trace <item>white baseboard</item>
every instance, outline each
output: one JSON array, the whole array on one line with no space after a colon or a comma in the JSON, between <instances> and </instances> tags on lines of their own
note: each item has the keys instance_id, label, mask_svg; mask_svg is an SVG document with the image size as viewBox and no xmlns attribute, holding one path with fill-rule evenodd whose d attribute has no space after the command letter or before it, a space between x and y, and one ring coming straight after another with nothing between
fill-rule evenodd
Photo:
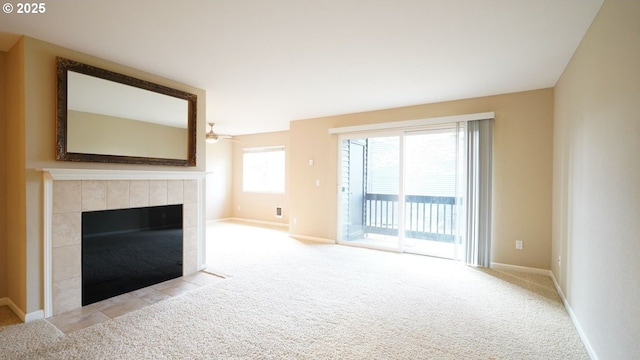
<instances>
[{"instance_id":1,"label":"white baseboard","mask_svg":"<svg viewBox=\"0 0 640 360\"><path fill-rule=\"evenodd\" d=\"M36 320L44 319L44 310L39 310L29 313L25 314L10 298L6 297L4 298L0 298L0 306L7 306L13 311L15 315L19 317L22 322L30 322Z\"/></svg>"},{"instance_id":2,"label":"white baseboard","mask_svg":"<svg viewBox=\"0 0 640 360\"><path fill-rule=\"evenodd\" d=\"M17 316L21 319L21 321L25 322L25 319L26 315L10 298L6 297L4 298L0 298L0 306L8 306L14 313Z\"/></svg>"},{"instance_id":3,"label":"white baseboard","mask_svg":"<svg viewBox=\"0 0 640 360\"><path fill-rule=\"evenodd\" d=\"M277 222L273 222L258 220L233 217L231 218L224 219L227 221L234 221L250 223L261 225L273 226L278 227L288 228L288 223Z\"/></svg>"},{"instance_id":4,"label":"white baseboard","mask_svg":"<svg viewBox=\"0 0 640 360\"><path fill-rule=\"evenodd\" d=\"M228 218L210 219L205 222L207 223L211 223L220 222L231 221L234 219L230 217Z\"/></svg>"},{"instance_id":5,"label":"white baseboard","mask_svg":"<svg viewBox=\"0 0 640 360\"><path fill-rule=\"evenodd\" d=\"M44 310L38 310L33 312L25 314L24 322L30 322L32 321L44 319Z\"/></svg>"},{"instance_id":6,"label":"white baseboard","mask_svg":"<svg viewBox=\"0 0 640 360\"><path fill-rule=\"evenodd\" d=\"M491 268L497 270L504 270L517 271L534 274L542 275L551 276L552 274L551 270L537 268L514 265L501 263L491 262Z\"/></svg>"},{"instance_id":7,"label":"white baseboard","mask_svg":"<svg viewBox=\"0 0 640 360\"><path fill-rule=\"evenodd\" d=\"M556 279L552 271L550 276L559 295L580 337L583 343L590 358L594 360L598 360L598 357L595 352L589 340L584 332L582 328L565 295Z\"/></svg>"},{"instance_id":8,"label":"white baseboard","mask_svg":"<svg viewBox=\"0 0 640 360\"><path fill-rule=\"evenodd\" d=\"M292 234L290 232L289 236L295 239L304 240L322 243L331 244L336 244L336 241L334 240L324 238L314 237L302 235Z\"/></svg>"}]
</instances>

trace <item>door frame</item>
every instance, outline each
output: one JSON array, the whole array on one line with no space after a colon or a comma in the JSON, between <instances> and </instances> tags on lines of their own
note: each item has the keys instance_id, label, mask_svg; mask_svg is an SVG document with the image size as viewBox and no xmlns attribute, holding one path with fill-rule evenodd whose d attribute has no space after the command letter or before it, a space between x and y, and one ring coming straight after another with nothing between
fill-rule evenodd
<instances>
[{"instance_id":1,"label":"door frame","mask_svg":"<svg viewBox=\"0 0 640 360\"><path fill-rule=\"evenodd\" d=\"M348 170L349 174L348 189L348 207L349 211L348 236L350 238L361 235L364 236L364 198L366 194L365 182L366 180L365 172L367 168L366 159L366 144L365 144L347 139L349 148L349 165ZM354 148L358 148L361 153L357 156L362 160L358 163L361 174L358 178L359 182L359 187L354 190L352 181L354 166L353 168ZM355 227L353 221L355 215L351 213L355 207L352 203L354 199L354 192L358 190L358 197L362 197L361 205L359 208L358 214L360 218L357 231L353 231L352 227ZM341 191L342 196L345 196L345 192ZM344 184L340 188L344 189ZM343 226L343 230L347 227Z\"/></svg>"}]
</instances>

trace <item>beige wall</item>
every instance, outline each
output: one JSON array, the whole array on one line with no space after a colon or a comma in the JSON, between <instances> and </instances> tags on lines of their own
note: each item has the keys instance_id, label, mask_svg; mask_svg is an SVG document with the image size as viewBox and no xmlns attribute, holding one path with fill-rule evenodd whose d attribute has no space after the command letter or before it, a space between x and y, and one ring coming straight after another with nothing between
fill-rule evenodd
<instances>
[{"instance_id":1,"label":"beige wall","mask_svg":"<svg viewBox=\"0 0 640 360\"><path fill-rule=\"evenodd\" d=\"M188 160L188 138L187 129L174 127L99 114L75 111L69 110L67 114L67 151L80 153L133 156Z\"/></svg>"},{"instance_id":2,"label":"beige wall","mask_svg":"<svg viewBox=\"0 0 640 360\"><path fill-rule=\"evenodd\" d=\"M26 309L26 211L26 185L24 161L25 157L25 142L24 137L25 131L24 120L25 116L24 51L24 42L19 42L8 52L7 61L7 77L5 102L6 106L5 133L7 155L6 160L5 196L6 204L6 264L7 278L6 285L7 289L6 294L19 308Z\"/></svg>"},{"instance_id":3,"label":"beige wall","mask_svg":"<svg viewBox=\"0 0 640 360\"><path fill-rule=\"evenodd\" d=\"M545 89L534 91L408 107L290 122L290 133L289 170L290 230L292 234L335 240L337 228L337 136L328 134L328 128L494 111L496 114L494 129L494 180L493 193L494 199L492 257L494 262L546 269L550 269L551 247L551 214L553 89ZM524 250L515 250L515 239L524 240ZM314 160L314 166L307 165L309 158ZM316 180L320 180L320 186L316 186Z\"/></svg>"},{"instance_id":4,"label":"beige wall","mask_svg":"<svg viewBox=\"0 0 640 360\"><path fill-rule=\"evenodd\" d=\"M593 354L598 359L627 359L637 357L640 352L640 286L639 275L640 233L640 118L640 2L606 0L556 86L554 131L553 272L559 283ZM562 263L556 262L561 255Z\"/></svg>"},{"instance_id":5,"label":"beige wall","mask_svg":"<svg viewBox=\"0 0 640 360\"><path fill-rule=\"evenodd\" d=\"M5 223L6 209L6 185L5 187L7 150L5 146L6 138L6 104L5 100L6 92L6 65L7 53L0 51L0 298L7 297L7 279L6 274L7 270L6 241L6 227Z\"/></svg>"},{"instance_id":6,"label":"beige wall","mask_svg":"<svg viewBox=\"0 0 640 360\"><path fill-rule=\"evenodd\" d=\"M42 174L35 169L48 167L69 168L130 169L187 171L204 171L206 158L204 143L205 122L199 119L205 119L205 91L68 49L27 37L23 37L8 54L8 73L10 77L8 82L7 103L11 104L7 121L8 145L12 152L7 162L10 175L7 179L7 186L10 190L7 202L9 209L7 254L11 257L7 264L8 276L8 295L26 314L43 308L42 249ZM197 123L198 138L197 149L197 166L188 168L178 167L91 163L63 162L55 161L56 56L60 56L193 93L198 96Z\"/></svg>"},{"instance_id":7,"label":"beige wall","mask_svg":"<svg viewBox=\"0 0 640 360\"><path fill-rule=\"evenodd\" d=\"M229 218L233 216L233 189L232 174L233 168L232 164L233 150L233 142L222 140L214 144L206 144L207 157L206 172L207 170L206 187L207 185L206 216L206 220L216 220Z\"/></svg>"},{"instance_id":8,"label":"beige wall","mask_svg":"<svg viewBox=\"0 0 640 360\"><path fill-rule=\"evenodd\" d=\"M288 224L290 211L288 198L290 183L291 183L290 176L289 165L292 154L289 144L289 131L279 132L234 137L239 142L234 142L233 161L233 217L254 220L276 223ZM243 148L273 146L278 146L283 144L285 147L286 164L285 169L286 173L285 194L274 194L246 193L242 191ZM282 207L283 213L283 218L275 218L275 209L277 206Z\"/></svg>"}]
</instances>

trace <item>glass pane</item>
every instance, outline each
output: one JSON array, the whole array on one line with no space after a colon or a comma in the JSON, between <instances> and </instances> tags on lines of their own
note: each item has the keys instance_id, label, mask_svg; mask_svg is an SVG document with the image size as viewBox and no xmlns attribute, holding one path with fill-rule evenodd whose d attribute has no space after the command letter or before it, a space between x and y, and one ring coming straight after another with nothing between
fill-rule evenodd
<instances>
[{"instance_id":1,"label":"glass pane","mask_svg":"<svg viewBox=\"0 0 640 360\"><path fill-rule=\"evenodd\" d=\"M284 193L285 189L285 154L284 150L276 150L278 151L256 152L245 152L243 155L243 192L249 192L278 193Z\"/></svg>"},{"instance_id":2,"label":"glass pane","mask_svg":"<svg viewBox=\"0 0 640 360\"><path fill-rule=\"evenodd\" d=\"M352 139L343 140L341 146L342 155L341 222L341 240L369 246L398 248L398 203L400 156L400 139L397 135L391 137L383 137Z\"/></svg>"},{"instance_id":3,"label":"glass pane","mask_svg":"<svg viewBox=\"0 0 640 360\"><path fill-rule=\"evenodd\" d=\"M449 258L454 258L454 245L457 236L456 201L457 177L457 132L455 128L412 133L408 133L405 138L405 192L404 223L405 229L404 251Z\"/></svg>"}]
</instances>

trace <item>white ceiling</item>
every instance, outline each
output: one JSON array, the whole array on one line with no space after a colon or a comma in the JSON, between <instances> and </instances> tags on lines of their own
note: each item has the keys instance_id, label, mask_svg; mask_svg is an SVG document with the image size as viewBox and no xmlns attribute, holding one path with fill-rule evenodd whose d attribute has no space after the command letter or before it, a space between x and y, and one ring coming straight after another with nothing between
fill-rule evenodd
<instances>
[{"instance_id":1,"label":"white ceiling","mask_svg":"<svg viewBox=\"0 0 640 360\"><path fill-rule=\"evenodd\" d=\"M287 130L292 120L389 108L536 89L554 86L601 5L601 0L225 0L57 0L45 2L45 14L0 14L0 32L23 34L185 83L207 91L207 121L216 122L216 130L221 133L242 134ZM17 38L5 35L0 37L0 50L8 50Z\"/></svg>"}]
</instances>

